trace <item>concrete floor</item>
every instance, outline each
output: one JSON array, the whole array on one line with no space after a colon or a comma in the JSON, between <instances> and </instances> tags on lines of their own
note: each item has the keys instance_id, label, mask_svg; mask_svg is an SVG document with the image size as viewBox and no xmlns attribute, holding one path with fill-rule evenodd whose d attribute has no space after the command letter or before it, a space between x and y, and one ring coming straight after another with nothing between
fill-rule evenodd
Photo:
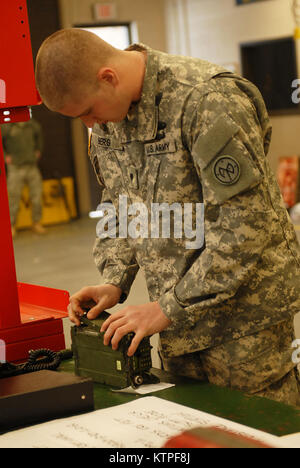
<instances>
[{"instance_id":1,"label":"concrete floor","mask_svg":"<svg viewBox=\"0 0 300 468\"><path fill-rule=\"evenodd\" d=\"M23 231L18 233L14 241L15 258L18 281L65 290L72 294L86 285L101 284L101 277L94 263L92 255L92 248L96 233L96 221L88 218L83 218L67 224L47 228L46 235L40 236L29 231ZM143 275L139 271L126 303L135 304L142 304L149 301L146 285ZM70 343L69 336L70 322L65 318L64 322L67 347ZM296 335L300 339L300 314L295 318ZM159 368L159 361L154 350L153 357L155 365ZM156 349L157 336L152 340L152 344ZM117 305L112 311L117 310L124 305ZM296 231L300 241L300 230Z\"/></svg>"},{"instance_id":2,"label":"concrete floor","mask_svg":"<svg viewBox=\"0 0 300 468\"><path fill-rule=\"evenodd\" d=\"M96 220L92 220L88 218L83 218L70 223L47 228L47 233L43 236L33 233L29 230L19 232L14 240L14 246L17 275L18 281L67 290L71 295L84 286L101 283L101 277L94 263L92 255L92 249L96 234ZM141 280L136 279L139 284L135 291L130 293L130 299L135 303L148 300L148 296L145 291L141 292Z\"/></svg>"}]
</instances>

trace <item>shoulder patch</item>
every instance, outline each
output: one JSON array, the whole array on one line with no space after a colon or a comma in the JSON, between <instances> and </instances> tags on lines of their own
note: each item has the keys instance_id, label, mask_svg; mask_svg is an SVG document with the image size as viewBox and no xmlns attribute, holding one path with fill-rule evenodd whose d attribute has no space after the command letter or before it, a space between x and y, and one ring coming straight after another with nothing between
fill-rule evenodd
<instances>
[{"instance_id":1,"label":"shoulder patch","mask_svg":"<svg viewBox=\"0 0 300 468\"><path fill-rule=\"evenodd\" d=\"M204 198L208 203L216 204L220 204L224 203L231 198L256 186L263 180L264 175L248 150L243 141L243 135L239 133L239 126L223 113L206 132L199 135L194 144L192 150L192 155L197 165L199 166Z\"/></svg>"},{"instance_id":2,"label":"shoulder patch","mask_svg":"<svg viewBox=\"0 0 300 468\"><path fill-rule=\"evenodd\" d=\"M226 155L222 155L221 157L217 158L213 166L213 173L216 180L220 183L224 185L232 185L238 182L241 174L241 170L240 165L234 157Z\"/></svg>"}]
</instances>

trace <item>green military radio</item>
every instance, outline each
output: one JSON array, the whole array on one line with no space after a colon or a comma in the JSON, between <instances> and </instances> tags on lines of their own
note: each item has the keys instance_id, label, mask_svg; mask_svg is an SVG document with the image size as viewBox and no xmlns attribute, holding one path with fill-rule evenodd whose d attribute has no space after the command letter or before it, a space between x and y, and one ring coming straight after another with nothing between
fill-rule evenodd
<instances>
[{"instance_id":1,"label":"green military radio","mask_svg":"<svg viewBox=\"0 0 300 468\"><path fill-rule=\"evenodd\" d=\"M131 333L123 337L118 346L118 350L112 350L111 346L104 346L103 341L104 333L100 332L101 327L104 322L110 315L104 311L97 320L89 320L86 314L81 317L81 325L78 327L74 326L71 330L73 356L75 363L75 371L76 375L92 378L94 382L111 385L116 387L123 388L130 386L135 388L143 384L157 383L160 380L149 372L152 366L150 338L147 337L142 340L135 354L131 357L127 356L127 352L134 334Z\"/></svg>"}]
</instances>

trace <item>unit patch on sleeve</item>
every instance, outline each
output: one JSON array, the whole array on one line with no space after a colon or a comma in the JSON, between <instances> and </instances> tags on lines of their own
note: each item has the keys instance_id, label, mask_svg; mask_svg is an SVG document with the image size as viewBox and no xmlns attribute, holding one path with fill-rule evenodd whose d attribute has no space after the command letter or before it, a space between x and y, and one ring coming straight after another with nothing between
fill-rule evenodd
<instances>
[{"instance_id":1,"label":"unit patch on sleeve","mask_svg":"<svg viewBox=\"0 0 300 468\"><path fill-rule=\"evenodd\" d=\"M240 166L237 160L231 156L224 155L218 158L213 166L213 171L215 179L219 182L224 185L232 185L236 183L239 179L241 174Z\"/></svg>"}]
</instances>

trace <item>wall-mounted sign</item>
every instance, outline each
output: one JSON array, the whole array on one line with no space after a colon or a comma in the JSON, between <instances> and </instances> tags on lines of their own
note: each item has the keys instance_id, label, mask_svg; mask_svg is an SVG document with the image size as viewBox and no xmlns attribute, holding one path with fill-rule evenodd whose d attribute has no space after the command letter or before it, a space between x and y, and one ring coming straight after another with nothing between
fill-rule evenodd
<instances>
[{"instance_id":1,"label":"wall-mounted sign","mask_svg":"<svg viewBox=\"0 0 300 468\"><path fill-rule=\"evenodd\" d=\"M117 16L116 6L115 4L110 2L111 3L100 3L94 4L93 9L94 7L94 19L98 21L107 21L116 20Z\"/></svg>"}]
</instances>

